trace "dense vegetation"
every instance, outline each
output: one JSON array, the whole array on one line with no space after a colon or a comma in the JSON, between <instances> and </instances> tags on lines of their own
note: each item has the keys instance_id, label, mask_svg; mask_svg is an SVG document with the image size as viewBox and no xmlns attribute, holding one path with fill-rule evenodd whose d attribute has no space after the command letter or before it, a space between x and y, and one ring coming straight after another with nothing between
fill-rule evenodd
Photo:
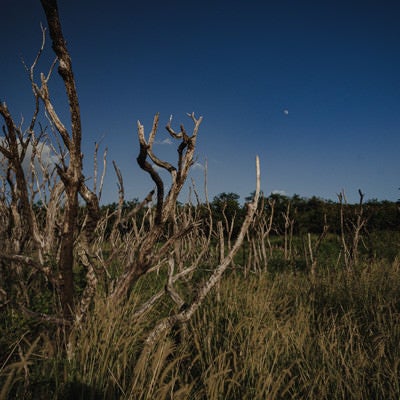
<instances>
[{"instance_id":1,"label":"dense vegetation","mask_svg":"<svg viewBox=\"0 0 400 400\"><path fill-rule=\"evenodd\" d=\"M266 211L270 208L270 201L275 202L275 213L274 228L275 232L283 232L285 223L284 219L284 215L287 211L288 205L290 205L290 218L294 218L294 233L298 234L310 232L317 234L323 232L324 220L324 215L331 232L339 234L341 229L339 216L340 212L340 201L325 200L314 196L310 198L305 198L295 194L291 197L278 194L272 194L265 198L263 203ZM368 222L368 232L385 231L399 231L400 218L400 202L382 201L373 199L363 202L363 208L364 216ZM226 209L226 213L229 220L235 215L241 216L244 211L240 203L240 196L235 193L222 193L217 196L215 196L211 204L214 214L215 220L221 219L223 209ZM345 204L345 212L348 217L356 214L360 204ZM240 216L239 220L235 222L235 230L238 230L240 222ZM250 200L253 196L249 196L245 200Z\"/></svg>"},{"instance_id":2,"label":"dense vegetation","mask_svg":"<svg viewBox=\"0 0 400 400\"><path fill-rule=\"evenodd\" d=\"M64 348L63 330L51 323L39 322L6 306L3 307L0 337L2 398L47 398L216 399L247 399L282 398L339 399L398 398L400 394L400 353L398 345L400 338L400 225L398 204L389 202L368 202L363 205L363 215L368 221L363 230L358 263L346 268L341 237L340 204L316 199L289 198L273 195L271 199L263 199L265 220L270 214L271 200L275 200L276 207L271 232L272 251L265 262L254 268L248 262L255 259L251 250L257 224L250 230L242 250L236 257L227 276L188 323L176 326L170 333L163 335L149 352L142 352L149 328L175 306L165 296L150 310L139 317L135 315L135 306L161 288L165 278L162 272L146 276L135 287L127 303L118 309L101 295L96 297L87 320L70 331L69 349ZM232 237L243 213L237 194L220 194L210 203L214 218L226 219L228 228L233 224ZM46 282L35 282L36 287L29 290L36 295L30 302L38 312L48 313L54 292ZM318 262L315 276L311 274L306 242L310 231L313 244L323 231L325 219L330 227L317 250ZM289 204L293 223L290 250L285 253L285 215ZM206 257L193 280L198 283L206 278L212 265L211 257ZM360 209L360 205L344 205L347 226ZM178 289L188 296L193 288L183 283ZM218 254L218 240L213 240L209 251ZM134 200L123 209L128 213L135 204ZM202 209L205 205L182 206ZM3 278L7 282L6 270L2 268ZM114 206L103 207L103 213Z\"/></svg>"},{"instance_id":3,"label":"dense vegetation","mask_svg":"<svg viewBox=\"0 0 400 400\"><path fill-rule=\"evenodd\" d=\"M290 205L290 218L294 218L294 234L299 234L311 232L317 234L323 231L325 217L331 233L340 234L340 203L315 197L307 198L295 195L291 197L278 194L272 194L261 199L266 212L271 208L270 202L274 201L275 212L274 227L273 233L278 234L283 232L285 223L284 215L287 211L288 205ZM367 232L388 232L399 231L400 217L400 202L380 201L374 199L363 202L363 213L368 223ZM214 221L224 220L224 213L229 223L233 222L233 232L238 233L246 209L241 203L239 194L224 192L214 197L210 205L213 213ZM123 212L127 214L139 204L138 198L130 201L125 201L123 205ZM350 217L356 214L360 204L345 204L346 217ZM117 203L111 204L102 206L102 212L114 213L118 207ZM244 201L249 201L253 196L249 196ZM110 229L113 221L109 221Z\"/></svg>"}]
</instances>

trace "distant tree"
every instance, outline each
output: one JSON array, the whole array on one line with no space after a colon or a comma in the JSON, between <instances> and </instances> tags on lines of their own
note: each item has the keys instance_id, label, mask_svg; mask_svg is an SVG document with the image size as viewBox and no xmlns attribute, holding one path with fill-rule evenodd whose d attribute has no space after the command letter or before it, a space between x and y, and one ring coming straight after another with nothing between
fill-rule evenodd
<instances>
[{"instance_id":1,"label":"distant tree","mask_svg":"<svg viewBox=\"0 0 400 400\"><path fill-rule=\"evenodd\" d=\"M321 233L323 229L324 216L326 212L325 202L321 199L315 196L314 196L309 199L304 201L303 209L298 210L297 217L298 215L298 223L300 231L307 233Z\"/></svg>"},{"instance_id":2,"label":"distant tree","mask_svg":"<svg viewBox=\"0 0 400 400\"><path fill-rule=\"evenodd\" d=\"M367 212L369 216L368 225L368 229L371 231L380 231L387 230L391 231L396 230L400 230L400 210L398 205L394 202L386 201L369 200L365 205Z\"/></svg>"}]
</instances>

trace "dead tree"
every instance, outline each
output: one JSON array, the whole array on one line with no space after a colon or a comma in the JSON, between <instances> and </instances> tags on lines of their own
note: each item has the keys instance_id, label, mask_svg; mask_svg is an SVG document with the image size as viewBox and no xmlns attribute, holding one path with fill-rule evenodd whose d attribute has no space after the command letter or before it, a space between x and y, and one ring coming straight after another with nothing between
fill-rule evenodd
<instances>
[{"instance_id":1,"label":"dead tree","mask_svg":"<svg viewBox=\"0 0 400 400\"><path fill-rule=\"evenodd\" d=\"M124 272L117 282L111 295L112 299L124 299L134 283L162 258L169 251L172 244L194 228L195 224L189 223L178 231L176 217L176 207L177 199L187 178L191 166L192 166L198 131L203 117L197 118L193 113L189 115L194 125L192 133L188 135L183 125L180 126L180 131L176 132L171 128L172 117L166 127L171 137L180 141L178 148L178 162L176 167L169 163L158 158L153 151L153 146L159 122L159 114L154 117L152 128L148 139L146 139L143 126L138 120L138 136L140 149L137 161L140 167L147 172L156 185L156 200L154 224L141 242L140 247L131 252L127 261ZM171 177L171 186L166 196L163 180L148 159L152 161L156 166L169 172ZM172 226L172 235L157 252L157 245L167 225Z\"/></svg>"},{"instance_id":2,"label":"dead tree","mask_svg":"<svg viewBox=\"0 0 400 400\"><path fill-rule=\"evenodd\" d=\"M170 313L170 319L161 320L149 337L150 342L174 323L186 321L193 314L233 260L243 241L257 208L259 193L259 163L257 158L257 189L253 201L247 205L247 213L238 236L226 253L222 246L219 261L210 260L210 276L203 286L187 293L181 293L176 289L178 280L189 279L194 271L207 261L211 237L215 234L210 207L207 200L208 222L189 207L185 210L177 208L177 201L193 164L197 137L203 117L197 118L194 113L188 114L193 126L189 133L182 124L178 130L173 130L171 117L166 127L168 134L178 142L176 166L158 158L153 149L159 122L158 113L154 118L150 133L146 138L143 124L138 121L137 130L139 145L138 164L154 182L155 187L137 207L127 213L122 212L124 189L122 174L114 163L119 187L119 206L115 214L101 217L99 206L100 187L96 186L97 160L95 164L95 181L92 189L88 188L83 172L82 135L80 109L71 60L61 28L56 0L40 0L46 15L52 46L56 57L47 74L41 73L39 83L35 79L35 70L45 45L45 31L42 27L42 45L32 65L27 70L33 92L35 104L33 116L26 131L15 122L5 103L0 104L0 114L4 121L4 139L0 144L0 152L5 173L0 182L0 218L8 229L0 229L0 234L9 243L0 254L0 264L8 263L18 276L20 270L27 271L28 275L39 274L58 291L61 310L54 306L55 315L34 314L29 307L29 295L26 284L21 286L22 299L11 299L0 285L2 304L10 302L31 317L60 324L71 325L82 321L95 294L100 292L99 286L106 289L101 294L117 305L126 299L137 281L144 275L165 268L168 272L164 289L144 301L136 310L136 316L152 307L161 296L168 295L178 309ZM48 84L56 65L66 91L70 114L70 130L63 123L51 100ZM76 265L86 270L86 285L80 298L75 294L73 269ZM55 138L52 142L46 130L37 120L43 106ZM106 226L113 217L114 222L110 238L111 251L105 251ZM167 191L157 169L163 169L170 174L171 185ZM51 153L51 162L46 161L42 151L45 146ZM132 226L124 235L119 229L126 223ZM83 200L84 206L80 207L79 198ZM153 193L156 198L153 208ZM24 167L28 161L29 169Z\"/></svg>"},{"instance_id":3,"label":"dead tree","mask_svg":"<svg viewBox=\"0 0 400 400\"><path fill-rule=\"evenodd\" d=\"M249 203L246 204L247 212L239 233L233 245L226 256L224 256L209 278L198 291L197 294L191 303L182 308L176 313L161 320L155 327L148 336L146 340L146 345L150 348L152 348L159 337L165 332L172 328L175 324L187 322L192 316L215 285L219 283L224 273L233 260L233 258L242 245L248 230L252 222L257 209L260 191L260 169L259 160L257 156L256 161L256 189L253 200Z\"/></svg>"},{"instance_id":4,"label":"dead tree","mask_svg":"<svg viewBox=\"0 0 400 400\"><path fill-rule=\"evenodd\" d=\"M6 161L7 183L10 189L10 205L13 230L11 237L14 244L10 252L1 256L9 261L22 263L17 257L24 253L25 248L29 243L29 254L23 264L33 266L45 273L48 279L55 283L59 291L64 319L71 319L75 305L73 270L75 259L75 242L78 232L78 212L79 208L78 195L83 198L87 206L87 214L85 230L86 245L91 241L99 218L99 206L96 194L87 188L83 171L81 147L82 134L79 102L72 69L72 64L63 35L59 18L56 0L42 0L42 5L46 15L53 49L57 58L47 74L41 74L39 84L35 82L34 72L45 45L45 29L42 28L43 38L42 45L32 66L27 69L35 100L35 110L28 129L24 132L14 121L5 102L0 105L0 112L5 122L4 133L5 139L1 145L0 150ZM44 105L47 115L59 138L58 151L53 145L56 161L54 165L44 165L39 153L46 133L42 130L35 135L40 102ZM58 72L64 83L69 105L71 122L71 133L63 124L52 103L49 92L48 83L55 65L58 65ZM38 195L42 196L41 200L49 195L48 201L42 202L45 209L45 222L39 224L34 211L34 202ZM23 166L28 147L32 151L30 172L25 171ZM49 259L56 260L57 266L56 270L50 270ZM32 174L31 184L28 183L27 174ZM54 166L59 179L54 176ZM40 177L36 170L41 168Z\"/></svg>"},{"instance_id":5,"label":"dead tree","mask_svg":"<svg viewBox=\"0 0 400 400\"><path fill-rule=\"evenodd\" d=\"M71 60L62 31L56 0L41 0L48 24L53 50L58 58L58 72L63 80L69 103L71 123L71 133L68 132L55 111L50 99L46 78L42 74L40 87L32 82L34 92L44 103L46 110L58 132L69 154L69 164L56 165L57 171L63 183L66 196L64 219L62 226L59 269L62 277L61 296L64 315L70 316L74 306L73 266L74 262L74 242L78 228L77 224L79 204L78 199L78 193L82 196L87 204L90 221L87 225L87 239L91 238L99 217L99 206L96 194L87 188L84 181L82 160L83 156L81 150L82 132L79 102L73 73Z\"/></svg>"}]
</instances>

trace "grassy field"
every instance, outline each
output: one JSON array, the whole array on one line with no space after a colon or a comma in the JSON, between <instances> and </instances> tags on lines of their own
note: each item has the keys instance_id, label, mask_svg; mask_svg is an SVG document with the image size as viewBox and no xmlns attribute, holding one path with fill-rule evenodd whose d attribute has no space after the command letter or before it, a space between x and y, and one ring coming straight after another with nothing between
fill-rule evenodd
<instances>
[{"instance_id":1,"label":"grassy field","mask_svg":"<svg viewBox=\"0 0 400 400\"><path fill-rule=\"evenodd\" d=\"M70 349L58 348L56 334L42 333L35 338L27 334L8 346L8 351L13 363L7 362L1 368L2 398L129 399L400 399L400 261L372 261L360 265L352 272L334 268L322 268L313 281L306 272L288 269L277 272L248 273L245 278L240 268L229 272L191 321L186 326L176 326L168 336L162 338L150 352L142 352L144 337L149 328L171 306L162 301L151 312L136 319L132 317L136 302L148 287L143 287L132 294L130 302L117 309L98 297L88 320L71 332Z\"/></svg>"}]
</instances>

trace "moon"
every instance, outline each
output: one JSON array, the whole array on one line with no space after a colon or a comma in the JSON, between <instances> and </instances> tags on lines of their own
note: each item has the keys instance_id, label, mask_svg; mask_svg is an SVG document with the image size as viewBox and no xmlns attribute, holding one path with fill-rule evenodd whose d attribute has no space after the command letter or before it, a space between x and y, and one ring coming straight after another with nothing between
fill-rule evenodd
<instances>
[{"instance_id":1,"label":"moon","mask_svg":"<svg viewBox=\"0 0 400 400\"><path fill-rule=\"evenodd\" d=\"M285 115L288 115L289 113L290 112L286 109L284 109L283 112Z\"/></svg>"}]
</instances>

